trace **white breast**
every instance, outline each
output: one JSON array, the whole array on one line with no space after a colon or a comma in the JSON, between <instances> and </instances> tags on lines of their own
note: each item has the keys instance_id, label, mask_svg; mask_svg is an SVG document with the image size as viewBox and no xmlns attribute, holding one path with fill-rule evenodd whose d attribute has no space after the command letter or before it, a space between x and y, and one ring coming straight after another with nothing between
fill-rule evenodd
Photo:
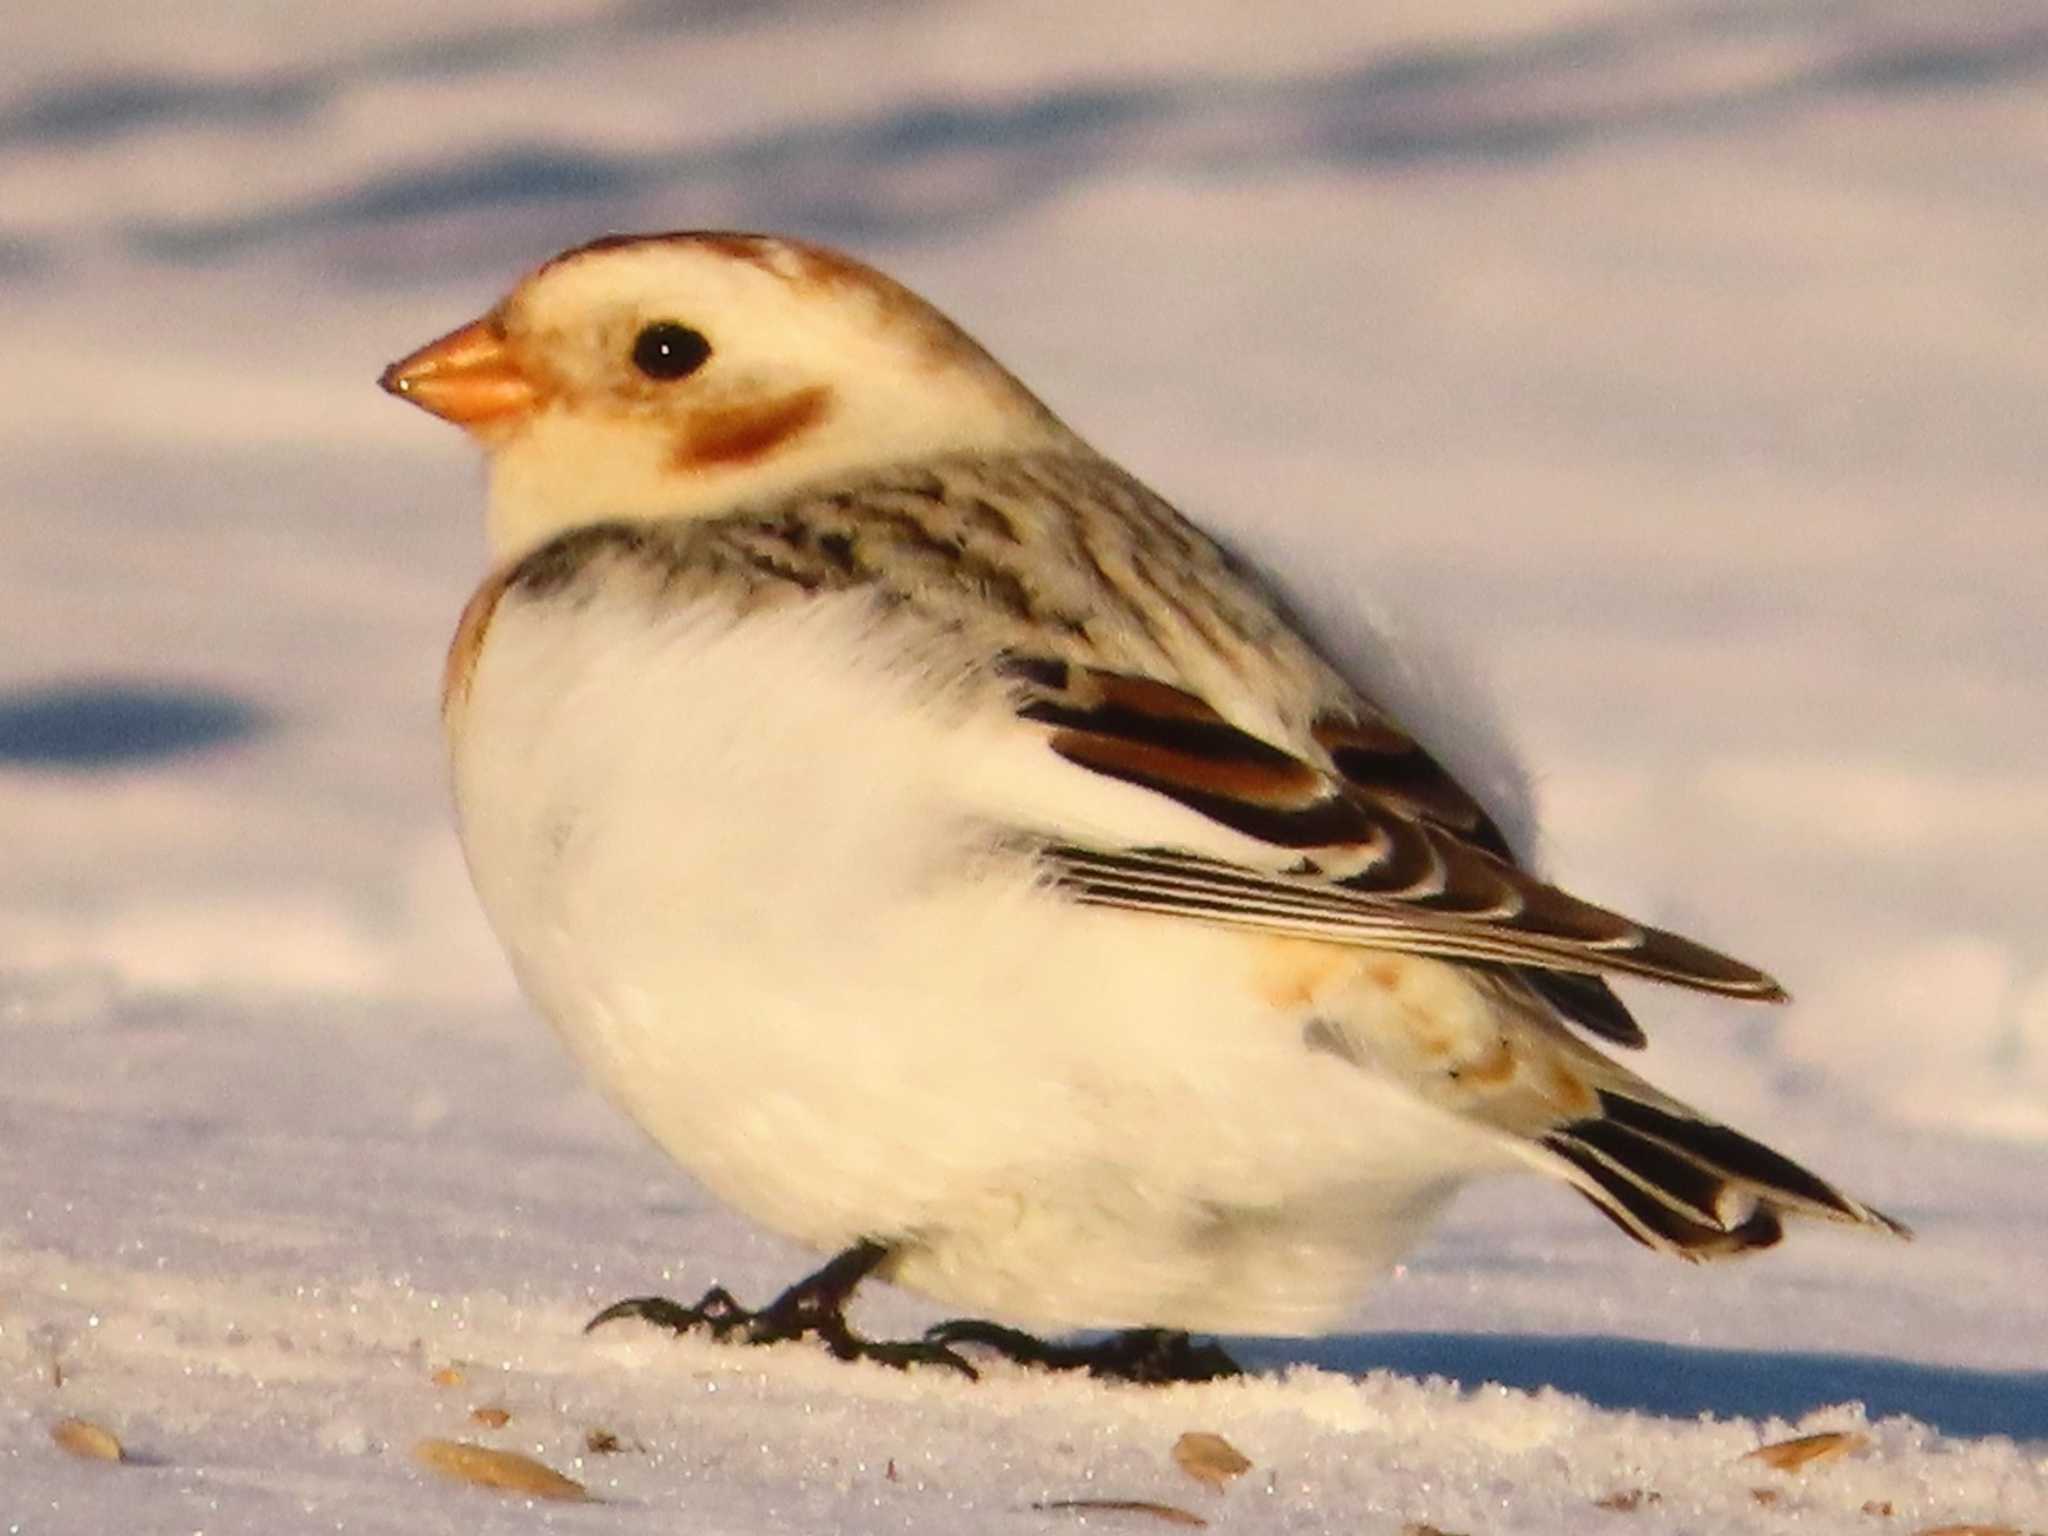
<instances>
[{"instance_id":1,"label":"white breast","mask_svg":"<svg viewBox=\"0 0 2048 1536\"><path fill-rule=\"evenodd\" d=\"M463 840L481 899L530 995L608 1092L687 1169L752 1217L826 1250L865 1236L910 1245L897 1277L952 1302L1037 1322L1290 1331L1323 1325L1410 1240L1463 1173L1503 1160L1492 1143L1377 1076L1305 1047L1300 1007L1260 991L1260 940L1189 922L1079 908L1043 888L1028 863L992 849L992 824L1228 849L1225 834L1160 798L1065 765L946 656L943 637L883 626L858 592L737 616L718 605L530 597L515 590L500 606L450 730Z\"/></svg>"}]
</instances>

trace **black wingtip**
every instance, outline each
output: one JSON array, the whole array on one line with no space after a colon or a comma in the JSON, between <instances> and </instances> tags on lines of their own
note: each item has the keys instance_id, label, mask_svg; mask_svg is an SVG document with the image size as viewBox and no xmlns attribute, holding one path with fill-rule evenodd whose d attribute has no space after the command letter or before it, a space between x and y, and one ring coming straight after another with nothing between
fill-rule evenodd
<instances>
[{"instance_id":1,"label":"black wingtip","mask_svg":"<svg viewBox=\"0 0 2048 1536\"><path fill-rule=\"evenodd\" d=\"M1647 1036L1630 1011L1602 977L1587 973L1518 967L1513 972L1564 1018L1606 1042L1628 1049L1641 1049L1647 1044Z\"/></svg>"},{"instance_id":2,"label":"black wingtip","mask_svg":"<svg viewBox=\"0 0 2048 1536\"><path fill-rule=\"evenodd\" d=\"M1773 1246L1781 1239L1783 1215L1818 1217L1911 1239L1907 1225L1849 1197L1791 1159L1726 1126L1604 1089L1599 1092L1602 1115L1566 1123L1544 1138L1545 1146L1574 1170L1573 1185L1636 1241L1696 1262Z\"/></svg>"},{"instance_id":3,"label":"black wingtip","mask_svg":"<svg viewBox=\"0 0 2048 1536\"><path fill-rule=\"evenodd\" d=\"M1634 1167L1609 1158L1573 1135L1556 1134L1545 1138L1545 1146L1585 1177L1573 1185L1590 1204L1634 1241L1693 1263L1706 1262L1772 1247L1783 1239L1783 1225L1774 1206L1758 1200L1740 1220L1725 1223L1690 1197L1657 1184Z\"/></svg>"}]
</instances>

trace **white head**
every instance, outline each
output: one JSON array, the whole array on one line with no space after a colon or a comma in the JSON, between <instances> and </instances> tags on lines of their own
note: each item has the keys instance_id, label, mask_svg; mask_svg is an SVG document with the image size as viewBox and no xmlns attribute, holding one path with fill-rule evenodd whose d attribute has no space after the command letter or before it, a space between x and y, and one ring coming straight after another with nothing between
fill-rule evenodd
<instances>
[{"instance_id":1,"label":"white head","mask_svg":"<svg viewBox=\"0 0 2048 1536\"><path fill-rule=\"evenodd\" d=\"M898 283L836 252L774 237L719 232L609 237L567 252L528 275L490 313L391 365L382 387L466 428L487 450L490 466L489 537L498 558L513 556L562 531L595 521L711 513L831 475L954 450L1074 446L1075 440L1053 415L959 328Z\"/></svg>"}]
</instances>

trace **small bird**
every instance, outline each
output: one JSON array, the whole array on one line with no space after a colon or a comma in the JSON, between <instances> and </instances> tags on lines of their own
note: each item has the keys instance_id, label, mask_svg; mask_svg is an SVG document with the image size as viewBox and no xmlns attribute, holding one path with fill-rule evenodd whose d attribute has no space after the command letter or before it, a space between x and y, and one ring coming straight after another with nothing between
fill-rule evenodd
<instances>
[{"instance_id":1,"label":"small bird","mask_svg":"<svg viewBox=\"0 0 2048 1536\"><path fill-rule=\"evenodd\" d=\"M442 701L463 844L477 892L525 991L607 1092L670 1155L724 1201L834 1258L757 1312L715 1287L693 1306L639 1296L604 1311L757 1343L809 1334L842 1356L973 1369L957 1346L1142 1379L1227 1374L1232 1362L1188 1331L1295 1335L1327 1330L1473 1176L1530 1169L1570 1185L1637 1243L1695 1262L1772 1246L1789 1216L1906 1230L1787 1158L1657 1090L1600 1049L1644 1040L1605 978L1631 975L1754 1002L1783 1000L1772 978L1715 950L1568 895L1536 874L1497 816L1317 646L1267 579L1078 437L961 329L893 280L831 249L761 234L607 236L541 265L484 316L391 365L382 387L467 431L488 455L490 572L463 611L446 662ZM868 1274L1003 1320L943 1323L918 1341L868 1341L842 1315ZM1042 1342L1013 1325L1121 1331L1096 1344Z\"/></svg>"}]
</instances>

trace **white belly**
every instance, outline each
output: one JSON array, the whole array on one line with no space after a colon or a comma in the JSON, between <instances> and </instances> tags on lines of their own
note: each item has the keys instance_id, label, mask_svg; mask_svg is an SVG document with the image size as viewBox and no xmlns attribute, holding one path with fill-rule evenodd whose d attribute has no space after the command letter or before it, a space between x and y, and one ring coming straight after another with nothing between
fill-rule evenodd
<instances>
[{"instance_id":1,"label":"white belly","mask_svg":"<svg viewBox=\"0 0 2048 1536\"><path fill-rule=\"evenodd\" d=\"M715 611L600 604L577 611L513 596L502 607L451 728L463 840L479 893L527 991L610 1095L685 1168L752 1217L827 1251L866 1236L905 1246L896 1279L954 1304L1037 1323L1294 1332L1323 1327L1411 1242L1465 1174L1512 1164L1496 1142L1375 1073L1304 1042L1329 1002L1263 984L1271 942L1180 920L1079 908L1042 887L1021 857L993 852L986 810L1069 798L1065 821L1159 818L1142 836L1172 836L1179 809L1059 763L1002 709L872 635L858 600L823 599L737 621Z\"/></svg>"}]
</instances>

